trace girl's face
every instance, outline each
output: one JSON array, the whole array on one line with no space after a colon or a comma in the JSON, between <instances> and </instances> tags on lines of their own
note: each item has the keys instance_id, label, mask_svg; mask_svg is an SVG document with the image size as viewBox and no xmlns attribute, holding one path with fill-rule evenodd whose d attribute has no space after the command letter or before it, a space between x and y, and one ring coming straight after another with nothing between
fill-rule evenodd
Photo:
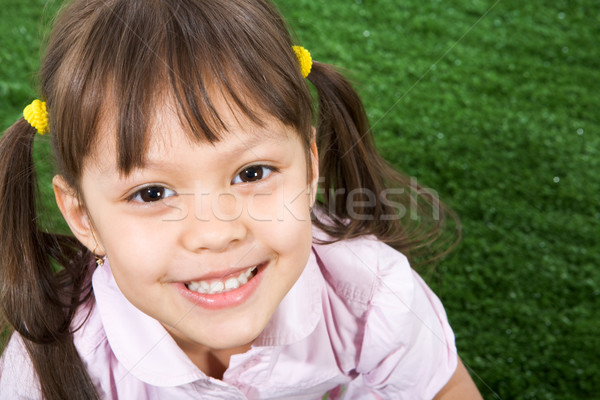
<instances>
[{"instance_id":1,"label":"girl's face","mask_svg":"<svg viewBox=\"0 0 600 400\"><path fill-rule=\"evenodd\" d=\"M313 202L318 168L315 144L311 149L313 182L307 182L307 164L305 150L297 133L274 119L265 118L265 126L259 127L243 117L234 116L225 105L220 115L229 126L222 139L214 144L192 142L183 130L177 117L167 106L158 112L144 166L125 176L118 171L114 135L105 135L95 150L95 159L87 161L82 175L81 188L87 214L57 177L54 182L58 203L74 233L91 250L107 256L116 282L127 299L140 310L159 321L184 349L229 349L249 343L261 333L278 305L299 277L308 259L311 243L310 208ZM100 132L115 132L110 125L115 121L104 121Z\"/></svg>"}]
</instances>

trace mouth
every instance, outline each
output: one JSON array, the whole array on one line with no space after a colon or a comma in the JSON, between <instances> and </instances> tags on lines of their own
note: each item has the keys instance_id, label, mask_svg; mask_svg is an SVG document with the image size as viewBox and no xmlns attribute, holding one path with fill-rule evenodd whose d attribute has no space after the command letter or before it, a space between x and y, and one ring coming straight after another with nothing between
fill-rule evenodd
<instances>
[{"instance_id":1,"label":"mouth","mask_svg":"<svg viewBox=\"0 0 600 400\"><path fill-rule=\"evenodd\" d=\"M263 263L258 265L252 266L242 271L227 275L219 279L211 279L194 281L190 281L185 283L186 288L191 291L202 294L217 294L226 293L237 289L245 285L257 275L259 268L267 263Z\"/></svg>"}]
</instances>

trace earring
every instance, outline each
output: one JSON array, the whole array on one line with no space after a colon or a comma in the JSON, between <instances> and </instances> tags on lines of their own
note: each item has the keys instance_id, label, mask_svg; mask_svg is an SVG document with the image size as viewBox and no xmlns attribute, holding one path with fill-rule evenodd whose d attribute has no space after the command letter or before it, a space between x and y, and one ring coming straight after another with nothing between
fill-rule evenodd
<instances>
[{"instance_id":1,"label":"earring","mask_svg":"<svg viewBox=\"0 0 600 400\"><path fill-rule=\"evenodd\" d=\"M94 255L96 260L96 263L98 267L102 267L104 264L104 259L97 255Z\"/></svg>"},{"instance_id":2,"label":"earring","mask_svg":"<svg viewBox=\"0 0 600 400\"><path fill-rule=\"evenodd\" d=\"M95 258L96 263L98 267L102 267L104 264L104 259L100 256L96 254L97 244L93 252L93 254Z\"/></svg>"}]
</instances>

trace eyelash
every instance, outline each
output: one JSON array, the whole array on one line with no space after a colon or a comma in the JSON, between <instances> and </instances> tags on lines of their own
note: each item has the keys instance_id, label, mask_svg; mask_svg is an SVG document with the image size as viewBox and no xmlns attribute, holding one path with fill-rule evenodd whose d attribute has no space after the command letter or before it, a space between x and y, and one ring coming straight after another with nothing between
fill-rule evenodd
<instances>
[{"instance_id":1,"label":"eyelash","mask_svg":"<svg viewBox=\"0 0 600 400\"><path fill-rule=\"evenodd\" d=\"M150 203L159 201L169 197L177 195L176 192L161 185L149 185L138 190L132 194L126 199L129 201L134 201L140 203ZM146 201L142 198L143 195L148 193L151 190L156 190L161 192L161 196L152 200ZM165 195L166 192L169 195Z\"/></svg>"},{"instance_id":2,"label":"eyelash","mask_svg":"<svg viewBox=\"0 0 600 400\"><path fill-rule=\"evenodd\" d=\"M147 203L157 202L169 197L176 196L176 192L161 185L150 185L142 188L130 195L127 199L128 202ZM251 183L263 180L270 176L272 172L277 172L277 168L263 165L252 165L244 168L232 179L231 183L234 184ZM257 168L260 168L257 178L253 180L244 181L238 178L244 173ZM142 196L149 194L150 190L161 193L156 197L144 200Z\"/></svg>"},{"instance_id":3,"label":"eyelash","mask_svg":"<svg viewBox=\"0 0 600 400\"><path fill-rule=\"evenodd\" d=\"M275 167L263 165L251 165L245 167L232 179L231 183L234 184L251 183L263 180L265 179L273 173L279 171ZM243 181L238 179L243 173L256 168L259 168L261 172L258 177L254 180Z\"/></svg>"}]
</instances>

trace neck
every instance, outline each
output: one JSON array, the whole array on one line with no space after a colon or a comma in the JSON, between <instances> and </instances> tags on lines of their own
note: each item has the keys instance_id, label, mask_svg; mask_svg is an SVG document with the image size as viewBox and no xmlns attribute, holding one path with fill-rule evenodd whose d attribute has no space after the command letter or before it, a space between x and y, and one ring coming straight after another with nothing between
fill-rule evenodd
<instances>
[{"instance_id":1,"label":"neck","mask_svg":"<svg viewBox=\"0 0 600 400\"><path fill-rule=\"evenodd\" d=\"M186 354L191 361L205 374L216 379L222 379L225 372L229 366L231 356L247 352L251 347L251 343L232 348L224 349L211 349L203 346L191 345L190 343L182 342L176 338L174 339L179 346Z\"/></svg>"}]
</instances>

